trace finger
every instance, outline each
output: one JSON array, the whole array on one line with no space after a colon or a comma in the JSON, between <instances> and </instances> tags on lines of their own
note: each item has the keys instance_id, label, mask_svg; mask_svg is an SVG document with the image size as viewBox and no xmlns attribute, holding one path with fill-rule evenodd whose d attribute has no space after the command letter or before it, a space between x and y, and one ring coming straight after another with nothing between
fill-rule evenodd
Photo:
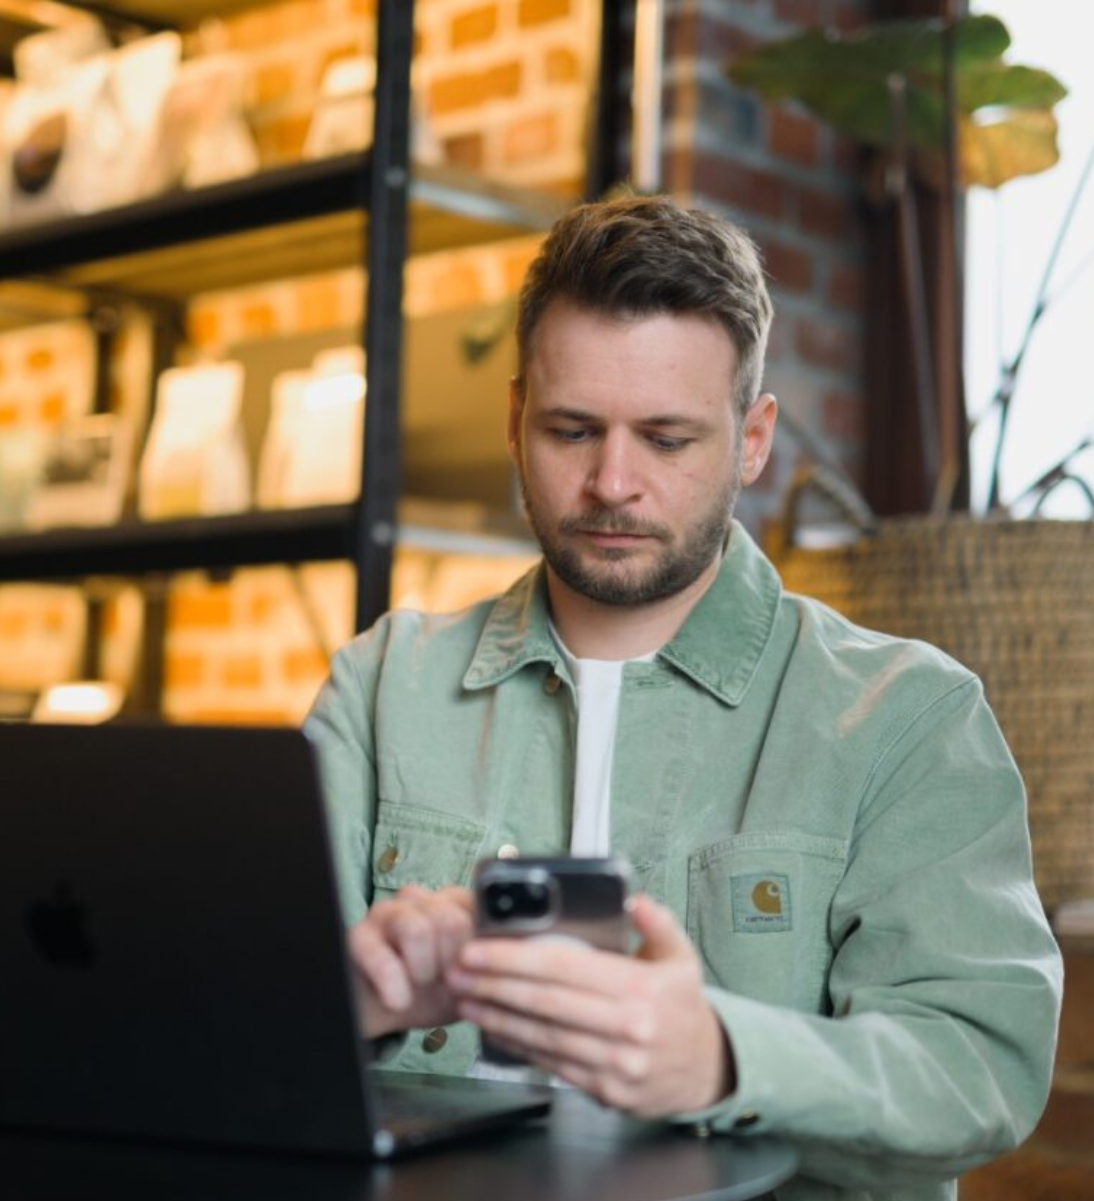
<instances>
[{"instance_id":1,"label":"finger","mask_svg":"<svg viewBox=\"0 0 1094 1201\"><path fill-rule=\"evenodd\" d=\"M467 888L456 886L447 886L437 891L436 897L450 903L470 917L474 915L474 902L472 894Z\"/></svg>"},{"instance_id":2,"label":"finger","mask_svg":"<svg viewBox=\"0 0 1094 1201\"><path fill-rule=\"evenodd\" d=\"M435 981L440 973L440 957L438 952L436 927L428 915L411 906L403 905L384 916L390 943L405 964L411 980L420 985L426 985Z\"/></svg>"},{"instance_id":3,"label":"finger","mask_svg":"<svg viewBox=\"0 0 1094 1201\"><path fill-rule=\"evenodd\" d=\"M670 910L654 901L648 895L640 895L632 902L631 917L634 928L643 941L637 956L643 960L654 960L690 956L692 952L692 945L686 933Z\"/></svg>"},{"instance_id":4,"label":"finger","mask_svg":"<svg viewBox=\"0 0 1094 1201\"><path fill-rule=\"evenodd\" d=\"M413 1001L413 990L404 962L367 920L352 927L348 934L347 941L351 962L368 987L377 994L381 1002L387 1009L397 1012L407 1009Z\"/></svg>"},{"instance_id":5,"label":"finger","mask_svg":"<svg viewBox=\"0 0 1094 1201\"><path fill-rule=\"evenodd\" d=\"M457 999L523 1014L533 1019L612 1040L644 1042L649 1034L649 1022L636 1022L629 1006L620 1004L618 999L564 985L555 985L523 978L479 973L467 973L456 970L448 972L446 979L450 989Z\"/></svg>"},{"instance_id":6,"label":"finger","mask_svg":"<svg viewBox=\"0 0 1094 1201\"><path fill-rule=\"evenodd\" d=\"M469 941L463 948L457 960L458 966L469 973L485 973L568 985L618 998L625 995L637 984L634 974L635 964L627 957L616 953L596 950L590 947L539 939L480 938Z\"/></svg>"},{"instance_id":7,"label":"finger","mask_svg":"<svg viewBox=\"0 0 1094 1201\"><path fill-rule=\"evenodd\" d=\"M581 1030L575 1030L519 1012L474 1000L463 999L457 1005L457 1012L462 1019L473 1022L491 1039L518 1048L522 1055L551 1070L561 1064L579 1066L613 1075L630 1082L644 1079L649 1070L650 1056L646 1050Z\"/></svg>"}]
</instances>

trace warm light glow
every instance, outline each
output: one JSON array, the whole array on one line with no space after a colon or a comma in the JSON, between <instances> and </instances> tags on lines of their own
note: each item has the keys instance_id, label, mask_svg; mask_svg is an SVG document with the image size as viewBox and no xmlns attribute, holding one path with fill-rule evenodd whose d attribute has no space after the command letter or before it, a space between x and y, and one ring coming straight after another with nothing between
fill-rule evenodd
<instances>
[{"instance_id":1,"label":"warm light glow","mask_svg":"<svg viewBox=\"0 0 1094 1201\"><path fill-rule=\"evenodd\" d=\"M313 410L357 403L364 400L366 389L365 377L358 373L340 373L334 375L312 379L306 386L304 404L305 408Z\"/></svg>"},{"instance_id":2,"label":"warm light glow","mask_svg":"<svg viewBox=\"0 0 1094 1201\"><path fill-rule=\"evenodd\" d=\"M117 684L95 681L78 681L51 686L41 696L32 715L32 721L42 723L61 723L94 724L109 720L119 713L124 697L122 689Z\"/></svg>"}]
</instances>

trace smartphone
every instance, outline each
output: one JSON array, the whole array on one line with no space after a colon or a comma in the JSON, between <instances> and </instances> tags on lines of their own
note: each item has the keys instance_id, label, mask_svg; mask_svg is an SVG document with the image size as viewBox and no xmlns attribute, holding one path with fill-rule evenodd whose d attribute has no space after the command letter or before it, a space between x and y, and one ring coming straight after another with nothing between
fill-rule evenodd
<instances>
[{"instance_id":1,"label":"smartphone","mask_svg":"<svg viewBox=\"0 0 1094 1201\"><path fill-rule=\"evenodd\" d=\"M628 863L620 857L596 858L570 857L519 858L482 860L477 864L473 880L476 935L483 937L525 937L575 941L602 950L625 953L629 950L630 934L627 906L631 873ZM499 1065L516 1065L523 1062L482 1038L482 1058Z\"/></svg>"}]
</instances>

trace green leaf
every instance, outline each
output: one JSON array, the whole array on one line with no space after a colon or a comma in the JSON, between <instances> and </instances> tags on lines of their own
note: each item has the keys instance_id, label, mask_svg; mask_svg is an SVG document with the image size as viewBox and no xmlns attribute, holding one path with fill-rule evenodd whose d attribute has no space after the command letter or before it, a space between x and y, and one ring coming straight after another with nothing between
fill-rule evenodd
<instances>
[{"instance_id":1,"label":"green leaf","mask_svg":"<svg viewBox=\"0 0 1094 1201\"><path fill-rule=\"evenodd\" d=\"M944 66L946 51L946 26L939 20L900 20L880 23L844 38L830 31L815 29L760 47L738 57L728 67L729 76L737 85L755 90L768 102L796 100L843 134L879 148L898 146L902 138L929 161L931 152L943 153L947 138ZM1044 121L1018 122L1015 115L1020 111L1046 112L1066 94L1066 88L1047 71L1004 63L1001 57L1011 43L1006 27L995 16L981 15L959 19L953 26L953 57L957 83L957 118L968 118L979 109L1000 109L1008 119L994 123L1000 132L986 135L979 174L991 179L1000 173L986 166L987 158L1001 153L995 143L1010 127L1025 149L1007 162L1029 162L1029 170L1043 170L1050 150ZM894 76L903 81L903 128L898 121L890 81Z\"/></svg>"},{"instance_id":2,"label":"green leaf","mask_svg":"<svg viewBox=\"0 0 1094 1201\"><path fill-rule=\"evenodd\" d=\"M1049 72L1039 69L997 62L975 66L960 74L958 79L959 109L967 114L987 106L1004 106L1022 108L1050 108L1067 95L1067 88Z\"/></svg>"}]
</instances>

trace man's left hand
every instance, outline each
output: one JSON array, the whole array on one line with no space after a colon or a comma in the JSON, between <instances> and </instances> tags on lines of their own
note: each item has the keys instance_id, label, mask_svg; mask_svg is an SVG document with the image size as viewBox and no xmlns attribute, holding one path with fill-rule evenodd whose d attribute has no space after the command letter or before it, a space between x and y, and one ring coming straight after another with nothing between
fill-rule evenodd
<instances>
[{"instance_id":1,"label":"man's left hand","mask_svg":"<svg viewBox=\"0 0 1094 1201\"><path fill-rule=\"evenodd\" d=\"M702 992L702 972L693 946L670 912L644 895L635 900L631 918L643 942L636 958L548 940L488 938L466 943L447 979L461 1018L474 1022L496 1043L588 1093L602 1103L647 1118L704 1109L725 1097L734 1088L731 1052L722 1027Z\"/></svg>"}]
</instances>

